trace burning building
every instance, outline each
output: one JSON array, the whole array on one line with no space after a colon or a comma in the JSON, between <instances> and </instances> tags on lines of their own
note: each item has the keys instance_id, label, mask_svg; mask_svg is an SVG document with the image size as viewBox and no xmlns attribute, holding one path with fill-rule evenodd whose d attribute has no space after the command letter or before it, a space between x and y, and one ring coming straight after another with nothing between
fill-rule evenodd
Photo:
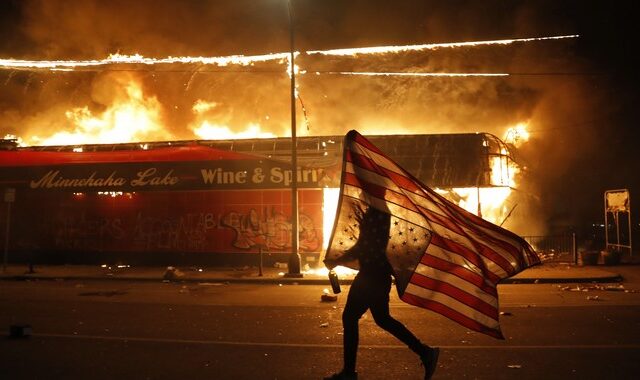
<instances>
[{"instance_id":1,"label":"burning building","mask_svg":"<svg viewBox=\"0 0 640 380\"><path fill-rule=\"evenodd\" d=\"M290 188L293 175L290 169L291 138L263 138L238 140L208 140L115 144L17 147L5 141L0 152L0 171L5 195L5 206L2 210L2 231L9 231L10 262L89 263L121 262L134 264L248 264L257 262L257 252L262 251L268 261L286 261L291 251L291 205ZM369 136L370 140L423 182L464 207L498 224L504 221L512 210L506 200L514 186L513 178L518 169L506 144L496 137L485 133ZM304 262L315 263L320 257L333 224L342 164L342 135L298 138L299 249Z\"/></svg>"}]
</instances>

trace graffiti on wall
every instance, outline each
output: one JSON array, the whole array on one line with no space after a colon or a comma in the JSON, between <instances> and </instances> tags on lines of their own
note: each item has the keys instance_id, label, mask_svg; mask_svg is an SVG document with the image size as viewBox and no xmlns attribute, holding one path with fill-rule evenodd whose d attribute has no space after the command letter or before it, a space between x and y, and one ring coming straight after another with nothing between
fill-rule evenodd
<instances>
[{"instance_id":1,"label":"graffiti on wall","mask_svg":"<svg viewBox=\"0 0 640 380\"><path fill-rule=\"evenodd\" d=\"M247 214L236 212L228 212L221 220L221 225L234 230L235 234L233 242L234 247L241 249L250 249L261 246L269 250L281 250L292 246L291 242L292 234L292 224L282 213L272 210L265 212L261 218L255 209L251 209ZM320 239L317 233L313 220L308 216L302 213L299 216L299 246L300 250L311 252L319 250L320 246Z\"/></svg>"},{"instance_id":2,"label":"graffiti on wall","mask_svg":"<svg viewBox=\"0 0 640 380\"><path fill-rule=\"evenodd\" d=\"M90 249L99 250L104 249L104 242L115 241L125 238L126 232L121 218L103 217L88 217L83 213L79 215L60 215L56 221L53 230L54 243L57 248L72 249Z\"/></svg>"},{"instance_id":3,"label":"graffiti on wall","mask_svg":"<svg viewBox=\"0 0 640 380\"><path fill-rule=\"evenodd\" d=\"M147 250L152 249L171 250L194 251L210 251L211 248L208 243L207 238L208 233L218 226L216 216L212 213L188 213L175 217L165 217L145 216L141 213L138 213L133 230L133 241L135 246Z\"/></svg>"},{"instance_id":4,"label":"graffiti on wall","mask_svg":"<svg viewBox=\"0 0 640 380\"><path fill-rule=\"evenodd\" d=\"M291 246L292 225L289 219L283 214L274 210L267 210L262 216L253 208L246 212L231 211L223 214L199 212L168 216L152 216L139 212L133 217L115 217L89 216L84 214L59 216L50 227L57 248L68 249L113 250L129 250L134 249L202 252L229 251L230 245L236 249L249 251L262 247L267 250L285 250ZM301 251L316 252L320 249L321 239L312 218L304 214L299 215L299 247ZM215 231L229 229L233 231L233 239L225 247L220 234Z\"/></svg>"}]
</instances>

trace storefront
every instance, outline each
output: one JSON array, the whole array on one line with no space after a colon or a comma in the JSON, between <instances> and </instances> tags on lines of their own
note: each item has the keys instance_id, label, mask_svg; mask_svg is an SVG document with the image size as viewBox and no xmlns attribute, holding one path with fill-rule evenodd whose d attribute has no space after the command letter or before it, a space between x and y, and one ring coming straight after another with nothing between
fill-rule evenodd
<instances>
[{"instance_id":1,"label":"storefront","mask_svg":"<svg viewBox=\"0 0 640 380\"><path fill-rule=\"evenodd\" d=\"M266 261L286 261L291 249L291 195L289 187L293 176L287 163L236 152L223 151L193 143L176 147L168 146L150 149L88 152L17 150L0 151L0 171L4 189L15 189L15 200L11 203L9 249L11 262L92 263L117 262L143 264L250 264L256 260L257 253L262 250ZM323 235L323 192L318 183L326 176L321 169L299 169L298 174L299 200L299 248L304 260L316 260L322 248ZM3 204L3 232L6 226L7 207Z\"/></svg>"}]
</instances>

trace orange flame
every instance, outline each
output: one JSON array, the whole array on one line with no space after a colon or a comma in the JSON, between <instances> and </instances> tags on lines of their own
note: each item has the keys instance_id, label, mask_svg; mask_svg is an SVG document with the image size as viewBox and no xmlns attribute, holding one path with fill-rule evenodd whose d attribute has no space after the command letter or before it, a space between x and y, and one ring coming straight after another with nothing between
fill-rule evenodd
<instances>
[{"instance_id":1,"label":"orange flame","mask_svg":"<svg viewBox=\"0 0 640 380\"><path fill-rule=\"evenodd\" d=\"M87 106L71 109L64 114L71 127L68 131L61 131L46 137L32 136L28 138L28 143L42 145L76 145L96 143L118 143L156 139L168 139L172 136L165 130L161 118L161 105L155 96L149 97L144 95L140 83L128 76L124 78L120 77L116 80L118 87L111 105L103 113L95 114Z\"/></svg>"}]
</instances>

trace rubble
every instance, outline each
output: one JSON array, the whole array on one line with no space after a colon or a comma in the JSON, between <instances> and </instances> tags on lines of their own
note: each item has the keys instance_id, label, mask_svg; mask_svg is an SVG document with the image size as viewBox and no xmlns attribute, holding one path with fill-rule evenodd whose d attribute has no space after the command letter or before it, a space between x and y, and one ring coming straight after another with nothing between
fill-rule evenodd
<instances>
[{"instance_id":1,"label":"rubble","mask_svg":"<svg viewBox=\"0 0 640 380\"><path fill-rule=\"evenodd\" d=\"M184 276L184 273L178 269L172 266L168 266L164 274L163 275L163 279L166 280L174 280L176 279Z\"/></svg>"},{"instance_id":2,"label":"rubble","mask_svg":"<svg viewBox=\"0 0 640 380\"><path fill-rule=\"evenodd\" d=\"M338 295L330 295L328 289L323 289L323 293L321 296L321 302L336 302L338 297L336 296Z\"/></svg>"}]
</instances>

